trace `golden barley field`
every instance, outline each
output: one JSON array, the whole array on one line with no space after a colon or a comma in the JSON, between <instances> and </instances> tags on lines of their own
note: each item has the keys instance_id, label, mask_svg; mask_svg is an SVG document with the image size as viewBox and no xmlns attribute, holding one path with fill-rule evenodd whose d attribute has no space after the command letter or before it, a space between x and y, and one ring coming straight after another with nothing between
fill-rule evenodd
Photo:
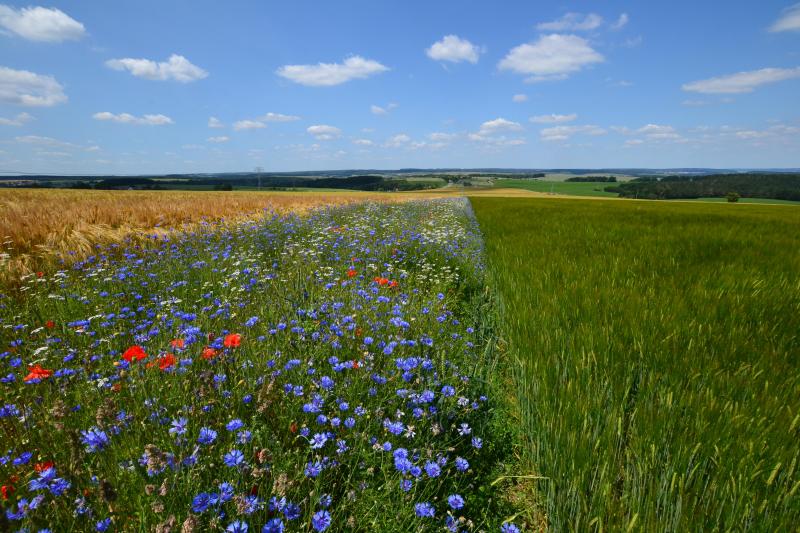
<instances>
[{"instance_id":1,"label":"golden barley field","mask_svg":"<svg viewBox=\"0 0 800 533\"><path fill-rule=\"evenodd\" d=\"M366 193L358 191L314 192L294 192L136 191L56 190L40 189L0 189L0 284L6 284L38 270L51 267L62 259L68 263L85 258L96 244L109 244L129 239L146 240L145 236L186 229L202 221L237 219L258 216L266 211L303 211L314 206L338 204L369 200L382 201L399 201L421 197L417 194Z\"/></svg>"}]
</instances>

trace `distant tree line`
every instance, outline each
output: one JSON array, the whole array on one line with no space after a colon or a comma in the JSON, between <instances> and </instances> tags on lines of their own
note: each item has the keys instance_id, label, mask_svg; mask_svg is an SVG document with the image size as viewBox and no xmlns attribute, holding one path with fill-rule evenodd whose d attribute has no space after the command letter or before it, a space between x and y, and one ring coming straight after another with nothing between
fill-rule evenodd
<instances>
[{"instance_id":1,"label":"distant tree line","mask_svg":"<svg viewBox=\"0 0 800 533\"><path fill-rule=\"evenodd\" d=\"M299 187L375 191L395 191L416 190L437 188L441 183L437 181L411 180L399 177L388 178L380 175L360 175L345 177L333 177L319 178L292 176L264 176L261 180L248 174L247 177L172 179L168 177L158 178L136 176L124 177L113 177L91 180L86 179L72 180L41 179L24 184L9 181L9 186L33 188L59 188L117 190L135 189L140 190L155 190L210 189L218 191L229 191L242 187L254 188L259 186L264 190L281 190L294 189Z\"/></svg>"},{"instance_id":2,"label":"distant tree line","mask_svg":"<svg viewBox=\"0 0 800 533\"><path fill-rule=\"evenodd\" d=\"M647 199L689 199L707 197L727 197L732 192L743 198L764 198L800 201L800 173L740 173L738 174L717 174L701 176L671 176L657 177L647 176L604 188L609 192L618 193L620 197Z\"/></svg>"},{"instance_id":3,"label":"distant tree line","mask_svg":"<svg viewBox=\"0 0 800 533\"><path fill-rule=\"evenodd\" d=\"M572 177L565 180L567 182L576 182L613 183L617 182L617 178L614 176L581 176L579 177Z\"/></svg>"}]
</instances>

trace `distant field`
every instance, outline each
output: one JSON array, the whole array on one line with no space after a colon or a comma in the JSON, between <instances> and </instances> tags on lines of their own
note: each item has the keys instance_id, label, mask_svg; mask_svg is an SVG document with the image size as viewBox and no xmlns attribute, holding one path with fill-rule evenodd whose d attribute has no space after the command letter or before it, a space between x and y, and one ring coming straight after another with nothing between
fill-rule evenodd
<instances>
[{"instance_id":1,"label":"distant field","mask_svg":"<svg viewBox=\"0 0 800 533\"><path fill-rule=\"evenodd\" d=\"M281 211L297 211L320 205L334 205L363 200L396 201L415 197L413 193L397 194L350 191L320 192L250 192L170 191L113 191L50 189L0 189L0 283L48 266L57 260L74 261L90 255L95 245L122 242L128 239L146 240L148 236L202 221L251 216L267 209Z\"/></svg>"},{"instance_id":2,"label":"distant field","mask_svg":"<svg viewBox=\"0 0 800 533\"><path fill-rule=\"evenodd\" d=\"M693 203L471 198L484 238L489 263L501 294L505 334L516 362L514 379L529 472L543 477L538 483L542 512L552 530L702 531L713 530L795 531L800 521L800 377L796 358L800 350L800 211L773 206L738 206Z\"/></svg>"},{"instance_id":3,"label":"distant field","mask_svg":"<svg viewBox=\"0 0 800 533\"><path fill-rule=\"evenodd\" d=\"M538 192L580 196L593 196L616 197L617 194L603 191L605 187L613 184L608 183L586 182L549 181L529 179L497 179L494 186L508 188L518 188Z\"/></svg>"}]
</instances>

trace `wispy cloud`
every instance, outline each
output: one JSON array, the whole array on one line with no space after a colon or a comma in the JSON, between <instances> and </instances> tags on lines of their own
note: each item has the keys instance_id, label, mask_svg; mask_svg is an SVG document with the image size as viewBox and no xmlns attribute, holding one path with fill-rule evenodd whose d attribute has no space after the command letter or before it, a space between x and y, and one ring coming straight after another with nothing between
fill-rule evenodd
<instances>
[{"instance_id":1,"label":"wispy cloud","mask_svg":"<svg viewBox=\"0 0 800 533\"><path fill-rule=\"evenodd\" d=\"M800 31L800 3L797 3L783 10L781 17L773 23L769 30L771 32L796 31Z\"/></svg>"},{"instance_id":2,"label":"wispy cloud","mask_svg":"<svg viewBox=\"0 0 800 533\"><path fill-rule=\"evenodd\" d=\"M606 134L607 130L595 125L574 125L570 126L558 126L542 129L540 133L541 140L546 141L563 141L567 140L572 136L578 134L597 136Z\"/></svg>"},{"instance_id":3,"label":"wispy cloud","mask_svg":"<svg viewBox=\"0 0 800 533\"><path fill-rule=\"evenodd\" d=\"M213 117L209 117L208 122L208 127L217 129L220 128L224 128L225 126L222 122L215 117L211 116Z\"/></svg>"},{"instance_id":4,"label":"wispy cloud","mask_svg":"<svg viewBox=\"0 0 800 533\"><path fill-rule=\"evenodd\" d=\"M111 121L124 124L143 125L167 125L175 123L171 118L162 114L146 114L140 117L138 117L128 113L115 114L110 112L98 112L93 115L93 119L101 121Z\"/></svg>"},{"instance_id":5,"label":"wispy cloud","mask_svg":"<svg viewBox=\"0 0 800 533\"><path fill-rule=\"evenodd\" d=\"M600 15L594 13L584 14L571 12L554 21L537 24L537 29L541 31L586 31L595 29L599 27L603 24L604 20Z\"/></svg>"},{"instance_id":6,"label":"wispy cloud","mask_svg":"<svg viewBox=\"0 0 800 533\"><path fill-rule=\"evenodd\" d=\"M33 116L25 112L24 112L17 115L13 118L8 118L0 117L0 125L11 126L21 126L28 122L34 120Z\"/></svg>"},{"instance_id":7,"label":"wispy cloud","mask_svg":"<svg viewBox=\"0 0 800 533\"><path fill-rule=\"evenodd\" d=\"M533 123L548 124L571 122L577 119L577 114L574 113L570 114L551 114L534 116L530 117L529 121Z\"/></svg>"},{"instance_id":8,"label":"wispy cloud","mask_svg":"<svg viewBox=\"0 0 800 533\"><path fill-rule=\"evenodd\" d=\"M711 94L731 94L750 93L760 86L800 77L800 67L793 68L765 68L757 70L740 72L735 74L717 77L691 82L683 85L682 90L687 91Z\"/></svg>"}]
</instances>

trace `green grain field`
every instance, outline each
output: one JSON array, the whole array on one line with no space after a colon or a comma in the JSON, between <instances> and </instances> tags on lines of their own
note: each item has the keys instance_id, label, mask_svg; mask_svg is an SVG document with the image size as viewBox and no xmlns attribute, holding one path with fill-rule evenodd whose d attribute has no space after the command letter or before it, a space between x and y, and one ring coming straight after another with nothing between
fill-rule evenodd
<instances>
[{"instance_id":1,"label":"green grain field","mask_svg":"<svg viewBox=\"0 0 800 533\"><path fill-rule=\"evenodd\" d=\"M567 200L472 198L472 202L485 239L488 259L500 297L506 338L515 361L513 381L524 437L526 474L535 474L541 521L552 530L655 531L796 531L800 522L800 370L800 210L790 206L725 205L696 203L592 202Z\"/></svg>"},{"instance_id":2,"label":"green grain field","mask_svg":"<svg viewBox=\"0 0 800 533\"><path fill-rule=\"evenodd\" d=\"M590 196L613 197L619 196L616 193L606 192L605 187L615 185L612 183L586 182L549 181L534 179L510 179L502 178L494 181L496 187L515 188L539 192L578 196Z\"/></svg>"}]
</instances>

